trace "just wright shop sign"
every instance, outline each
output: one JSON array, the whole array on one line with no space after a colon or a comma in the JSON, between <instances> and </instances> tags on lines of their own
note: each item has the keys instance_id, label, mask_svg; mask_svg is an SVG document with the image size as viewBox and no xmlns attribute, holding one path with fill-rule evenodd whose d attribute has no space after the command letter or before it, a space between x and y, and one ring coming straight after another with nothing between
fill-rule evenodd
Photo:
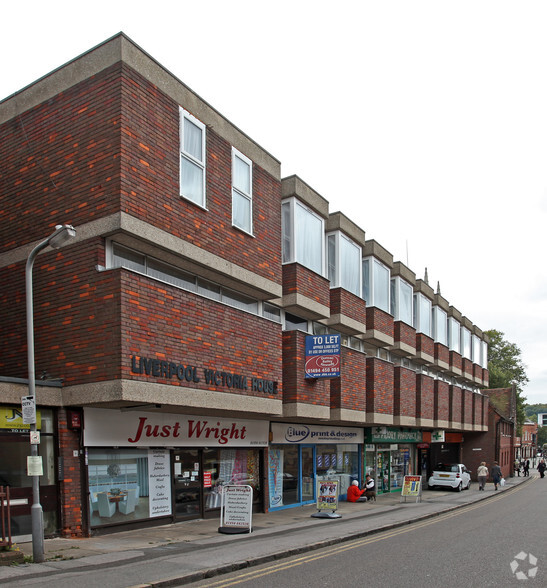
<instances>
[{"instance_id":1,"label":"just wright shop sign","mask_svg":"<svg viewBox=\"0 0 547 588\"><path fill-rule=\"evenodd\" d=\"M248 390L270 394L277 394L278 388L276 381L218 370L198 367L170 361L166 361L140 356L131 356L131 373L155 377L170 380L174 379L182 383L199 383L203 381L208 385L220 388L226 387L231 389Z\"/></svg>"}]
</instances>

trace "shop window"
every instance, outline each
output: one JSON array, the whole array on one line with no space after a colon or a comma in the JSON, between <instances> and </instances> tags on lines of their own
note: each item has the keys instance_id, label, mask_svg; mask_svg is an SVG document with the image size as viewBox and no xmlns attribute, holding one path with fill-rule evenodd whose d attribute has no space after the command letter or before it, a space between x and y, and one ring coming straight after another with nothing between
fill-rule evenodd
<instances>
[{"instance_id":1,"label":"shop window","mask_svg":"<svg viewBox=\"0 0 547 588\"><path fill-rule=\"evenodd\" d=\"M282 202L282 263L298 263L323 276L324 260L324 221L310 209L303 205L295 199L291 198Z\"/></svg>"},{"instance_id":2,"label":"shop window","mask_svg":"<svg viewBox=\"0 0 547 588\"><path fill-rule=\"evenodd\" d=\"M91 527L114 523L122 523L133 520L150 518L150 512L149 450L125 449L88 449L88 458L89 502Z\"/></svg>"},{"instance_id":3,"label":"shop window","mask_svg":"<svg viewBox=\"0 0 547 588\"><path fill-rule=\"evenodd\" d=\"M346 494L349 486L354 479L359 480L359 451L357 445L346 444L330 445L332 444L316 445L316 472L318 480L324 479L335 480L339 480L339 496Z\"/></svg>"},{"instance_id":4,"label":"shop window","mask_svg":"<svg viewBox=\"0 0 547 588\"><path fill-rule=\"evenodd\" d=\"M189 200L205 208L205 125L180 107L180 195Z\"/></svg>"}]
</instances>

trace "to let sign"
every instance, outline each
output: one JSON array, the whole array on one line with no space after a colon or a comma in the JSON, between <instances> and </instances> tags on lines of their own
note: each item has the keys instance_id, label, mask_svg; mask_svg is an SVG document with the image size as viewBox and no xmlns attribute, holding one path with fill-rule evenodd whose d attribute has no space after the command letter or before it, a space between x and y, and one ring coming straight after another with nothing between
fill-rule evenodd
<instances>
[{"instance_id":1,"label":"to let sign","mask_svg":"<svg viewBox=\"0 0 547 588\"><path fill-rule=\"evenodd\" d=\"M306 357L305 370L305 378L331 378L340 376L340 359L341 335L327 334L328 335L306 336L306 344L305 353Z\"/></svg>"}]
</instances>

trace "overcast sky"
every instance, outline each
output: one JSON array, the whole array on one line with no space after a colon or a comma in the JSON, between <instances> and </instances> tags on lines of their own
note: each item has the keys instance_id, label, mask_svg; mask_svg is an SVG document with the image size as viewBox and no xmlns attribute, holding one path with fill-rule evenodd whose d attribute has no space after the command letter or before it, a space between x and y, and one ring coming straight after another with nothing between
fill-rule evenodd
<instances>
[{"instance_id":1,"label":"overcast sky","mask_svg":"<svg viewBox=\"0 0 547 588\"><path fill-rule=\"evenodd\" d=\"M497 329L520 348L530 381L524 393L530 403L547 403L547 274L544 261L547 212L547 2L382 0L334 2L310 1L187 1L98 0L90 4L55 0L49 2L5 3L2 8L0 100L119 32L123 32L282 163L282 176L297 174L330 202L330 212L341 211L421 278L428 267L429 284L452 304L482 330Z\"/></svg>"}]
</instances>

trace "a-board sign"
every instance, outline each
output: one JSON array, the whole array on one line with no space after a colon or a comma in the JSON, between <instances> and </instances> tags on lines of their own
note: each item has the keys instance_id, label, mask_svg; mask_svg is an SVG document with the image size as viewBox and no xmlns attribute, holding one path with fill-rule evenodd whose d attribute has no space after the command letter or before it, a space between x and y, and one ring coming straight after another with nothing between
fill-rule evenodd
<instances>
[{"instance_id":1,"label":"a-board sign","mask_svg":"<svg viewBox=\"0 0 547 588\"><path fill-rule=\"evenodd\" d=\"M421 502L422 486L422 475L404 475L402 490L401 495L401 501L406 501L406 497L415 497L417 502Z\"/></svg>"},{"instance_id":2,"label":"a-board sign","mask_svg":"<svg viewBox=\"0 0 547 588\"><path fill-rule=\"evenodd\" d=\"M247 485L228 485L223 487L221 509L219 532L228 534L237 533L248 533L252 532L252 516L253 490L251 486Z\"/></svg>"}]
</instances>

